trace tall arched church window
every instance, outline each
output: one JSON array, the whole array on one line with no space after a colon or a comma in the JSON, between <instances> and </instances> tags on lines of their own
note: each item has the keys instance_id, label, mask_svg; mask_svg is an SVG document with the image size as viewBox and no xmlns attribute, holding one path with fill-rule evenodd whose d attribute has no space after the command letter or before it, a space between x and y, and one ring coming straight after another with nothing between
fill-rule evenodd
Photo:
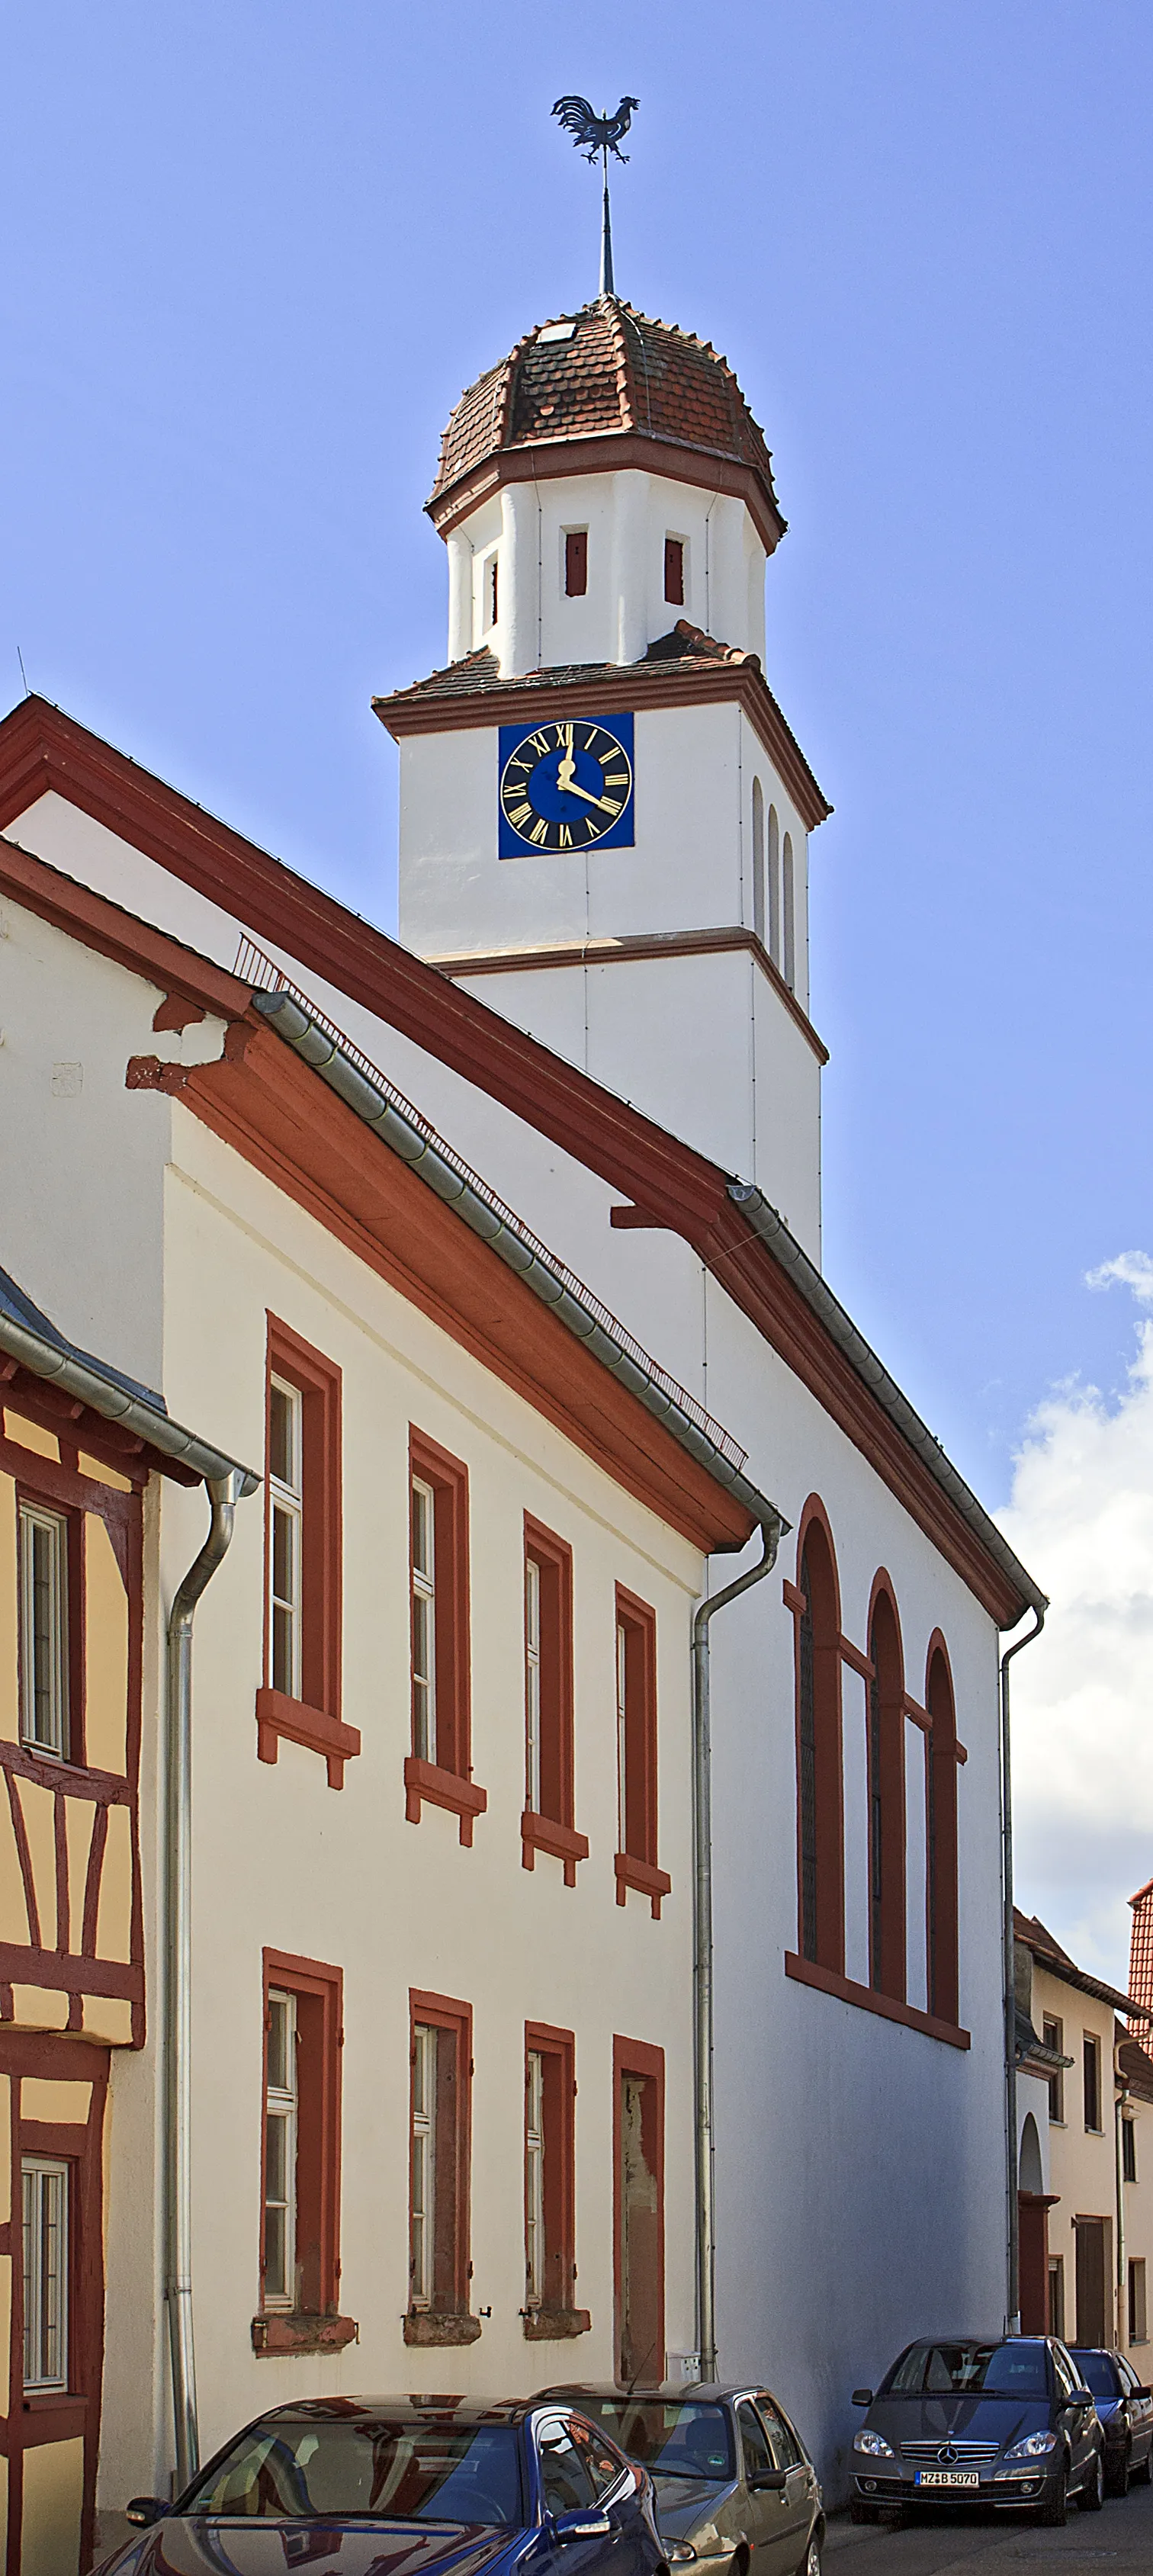
<instances>
[{"instance_id":1,"label":"tall arched church window","mask_svg":"<svg viewBox=\"0 0 1153 2576\"><path fill-rule=\"evenodd\" d=\"M906 1991L905 1818L904 1757L904 1681L899 1629L891 1592L878 1585L869 1622L869 1658L873 1669L868 1688L869 1947L871 1988L904 2002Z\"/></svg>"},{"instance_id":2,"label":"tall arched church window","mask_svg":"<svg viewBox=\"0 0 1153 2576\"><path fill-rule=\"evenodd\" d=\"M783 844L782 861L783 973L790 990L795 990L796 978L795 899L795 876L793 847L790 833L785 833Z\"/></svg>"},{"instance_id":3,"label":"tall arched church window","mask_svg":"<svg viewBox=\"0 0 1153 2576\"><path fill-rule=\"evenodd\" d=\"M775 807L770 805L768 821L768 884L769 950L773 962L779 969L781 965L781 905L779 823Z\"/></svg>"},{"instance_id":4,"label":"tall arched church window","mask_svg":"<svg viewBox=\"0 0 1153 2576\"><path fill-rule=\"evenodd\" d=\"M958 1942L957 1743L954 1701L949 1666L942 1641L931 1644L926 1689L926 1705L930 1721L927 1774L927 1834L929 2009L936 2016L955 2025L959 2017Z\"/></svg>"},{"instance_id":5,"label":"tall arched church window","mask_svg":"<svg viewBox=\"0 0 1153 2576\"><path fill-rule=\"evenodd\" d=\"M803 1958L842 1974L844 1963L843 1851L839 1607L834 1556L823 1521L813 1516L804 1528L798 1573L799 1611L797 1617L797 1784L798 1788L799 1946Z\"/></svg>"},{"instance_id":6,"label":"tall arched church window","mask_svg":"<svg viewBox=\"0 0 1153 2576\"><path fill-rule=\"evenodd\" d=\"M763 943L766 934L764 799L760 779L754 778L752 792L752 878L753 924L755 934Z\"/></svg>"}]
</instances>

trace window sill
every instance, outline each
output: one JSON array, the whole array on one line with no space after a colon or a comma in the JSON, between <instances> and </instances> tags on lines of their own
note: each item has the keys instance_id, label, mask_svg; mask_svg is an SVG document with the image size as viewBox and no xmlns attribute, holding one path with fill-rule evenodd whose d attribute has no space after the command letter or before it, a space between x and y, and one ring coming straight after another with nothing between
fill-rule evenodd
<instances>
[{"instance_id":1,"label":"window sill","mask_svg":"<svg viewBox=\"0 0 1153 2576\"><path fill-rule=\"evenodd\" d=\"M487 1792L465 1777L443 1769L419 1757L411 1755L405 1758L406 1821L417 1823L421 1821L422 1802L427 1801L456 1814L459 1818L461 1846L472 1847L474 1818L487 1809Z\"/></svg>"},{"instance_id":2,"label":"window sill","mask_svg":"<svg viewBox=\"0 0 1153 2576\"><path fill-rule=\"evenodd\" d=\"M359 2338L359 2325L351 2319L338 2316L284 2311L271 2311L252 2319L251 2332L253 2350L258 2357L292 2354L310 2354L339 2350Z\"/></svg>"},{"instance_id":3,"label":"window sill","mask_svg":"<svg viewBox=\"0 0 1153 2576\"><path fill-rule=\"evenodd\" d=\"M629 1888L650 1896L653 1920L659 1920L662 1900L671 1892L671 1879L668 1873L631 1855L618 1851L613 1860L617 1884L617 1904L624 1906Z\"/></svg>"},{"instance_id":4,"label":"window sill","mask_svg":"<svg viewBox=\"0 0 1153 2576\"><path fill-rule=\"evenodd\" d=\"M784 1961L786 1976L847 2003L956 2048L968 2051L971 2045L970 2033L965 2029L848 1979L842 1974L787 1952Z\"/></svg>"},{"instance_id":5,"label":"window sill","mask_svg":"<svg viewBox=\"0 0 1153 2576\"><path fill-rule=\"evenodd\" d=\"M573 2338L591 2329L591 2312L584 2310L541 2307L522 2312L525 2340L545 2342Z\"/></svg>"},{"instance_id":6,"label":"window sill","mask_svg":"<svg viewBox=\"0 0 1153 2576\"><path fill-rule=\"evenodd\" d=\"M85 2435L89 2401L82 2395L68 2392L28 2392L23 2398L21 2440L25 2449L80 2437Z\"/></svg>"},{"instance_id":7,"label":"window sill","mask_svg":"<svg viewBox=\"0 0 1153 2576\"><path fill-rule=\"evenodd\" d=\"M554 1819L526 1809L521 1816L522 1864L526 1870L533 1870L536 1850L540 1850L562 1860L564 1867L564 1884L570 1888L576 1885L576 1864L589 1856L588 1837Z\"/></svg>"},{"instance_id":8,"label":"window sill","mask_svg":"<svg viewBox=\"0 0 1153 2576\"><path fill-rule=\"evenodd\" d=\"M343 1789L345 1761L361 1754L361 1732L324 1712L271 1688L262 1687L256 1693L256 1708L259 1760L275 1764L281 1737L319 1753L326 1761L329 1787Z\"/></svg>"},{"instance_id":9,"label":"window sill","mask_svg":"<svg viewBox=\"0 0 1153 2576\"><path fill-rule=\"evenodd\" d=\"M481 2319L468 2314L437 2314L430 2311L408 2311L403 2318L403 2337L406 2345L433 2347L463 2346L475 2342L481 2335Z\"/></svg>"}]
</instances>

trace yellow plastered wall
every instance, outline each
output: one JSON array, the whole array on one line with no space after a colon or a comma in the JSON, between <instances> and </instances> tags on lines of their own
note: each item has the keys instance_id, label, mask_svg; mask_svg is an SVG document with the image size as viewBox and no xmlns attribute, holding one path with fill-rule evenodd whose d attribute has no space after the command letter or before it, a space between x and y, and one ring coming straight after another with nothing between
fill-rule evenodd
<instances>
[{"instance_id":1,"label":"yellow plastered wall","mask_svg":"<svg viewBox=\"0 0 1153 2576\"><path fill-rule=\"evenodd\" d=\"M17 2026L30 2030L61 2031L67 2027L70 1997L63 1990L14 1983L12 1988L14 2019Z\"/></svg>"},{"instance_id":2,"label":"yellow plastered wall","mask_svg":"<svg viewBox=\"0 0 1153 2576\"><path fill-rule=\"evenodd\" d=\"M21 2117L28 2120L84 2126L88 2122L92 2091L92 2082L81 2079L59 2079L23 2077L21 2087Z\"/></svg>"},{"instance_id":3,"label":"yellow plastered wall","mask_svg":"<svg viewBox=\"0 0 1153 2576\"><path fill-rule=\"evenodd\" d=\"M27 1835L39 1921L41 1946L50 1950L56 1946L56 1919L55 1801L53 1791L22 1776L15 1783Z\"/></svg>"},{"instance_id":4,"label":"yellow plastered wall","mask_svg":"<svg viewBox=\"0 0 1153 2576\"><path fill-rule=\"evenodd\" d=\"M127 1998L86 1995L83 2001L83 2034L87 2037L110 2045L128 2047L132 2042L132 2004Z\"/></svg>"},{"instance_id":5,"label":"yellow plastered wall","mask_svg":"<svg viewBox=\"0 0 1153 2576\"><path fill-rule=\"evenodd\" d=\"M68 2441L41 2445L23 2453L23 2504L20 2576L78 2576L83 2490L84 2439L78 2437Z\"/></svg>"},{"instance_id":6,"label":"yellow plastered wall","mask_svg":"<svg viewBox=\"0 0 1153 2576\"><path fill-rule=\"evenodd\" d=\"M17 1523L15 1482L9 1476L0 1474L0 1736L15 1741L19 1736L17 1615Z\"/></svg>"},{"instance_id":7,"label":"yellow plastered wall","mask_svg":"<svg viewBox=\"0 0 1153 2576\"><path fill-rule=\"evenodd\" d=\"M9 1797L0 1785L0 1940L26 1946L31 1940L27 1904Z\"/></svg>"},{"instance_id":8,"label":"yellow plastered wall","mask_svg":"<svg viewBox=\"0 0 1153 2576\"><path fill-rule=\"evenodd\" d=\"M130 1956L132 1896L132 1859L130 1810L125 1806L111 1806L108 1815L108 1833L101 1877L97 1930L97 1955L103 1959L127 1962Z\"/></svg>"},{"instance_id":9,"label":"yellow plastered wall","mask_svg":"<svg viewBox=\"0 0 1153 2576\"><path fill-rule=\"evenodd\" d=\"M118 1491L126 1493L132 1491L131 1481L109 1466L85 1453L80 1453L78 1464L81 1473Z\"/></svg>"},{"instance_id":10,"label":"yellow plastered wall","mask_svg":"<svg viewBox=\"0 0 1153 2576\"><path fill-rule=\"evenodd\" d=\"M57 1437L30 1420L9 1411L8 1416L9 1435L21 1446L34 1453L59 1464L59 1443Z\"/></svg>"},{"instance_id":11,"label":"yellow plastered wall","mask_svg":"<svg viewBox=\"0 0 1153 2576\"><path fill-rule=\"evenodd\" d=\"M86 1619L85 1746L87 1762L92 1767L123 1774L126 1764L128 1661L128 1601L106 1525L97 1513L86 1515Z\"/></svg>"},{"instance_id":12,"label":"yellow plastered wall","mask_svg":"<svg viewBox=\"0 0 1153 2576\"><path fill-rule=\"evenodd\" d=\"M10 2395L10 2350L12 2273L11 2256L0 2257L0 2412L7 2414Z\"/></svg>"},{"instance_id":13,"label":"yellow plastered wall","mask_svg":"<svg viewBox=\"0 0 1153 2576\"><path fill-rule=\"evenodd\" d=\"M77 1954L81 1947L88 1864L97 1809L92 1801L76 1797L66 1799L65 1813L70 1925L70 1950Z\"/></svg>"}]
</instances>

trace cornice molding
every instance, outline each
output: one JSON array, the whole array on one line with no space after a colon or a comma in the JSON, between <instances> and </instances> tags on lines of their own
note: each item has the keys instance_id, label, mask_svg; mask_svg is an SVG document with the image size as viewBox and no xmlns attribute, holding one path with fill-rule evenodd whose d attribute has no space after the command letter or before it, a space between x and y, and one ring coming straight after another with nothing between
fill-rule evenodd
<instances>
[{"instance_id":1,"label":"cornice molding","mask_svg":"<svg viewBox=\"0 0 1153 2576\"><path fill-rule=\"evenodd\" d=\"M750 465L722 453L682 444L651 432L635 430L599 431L565 439L547 440L495 450L432 497L423 505L440 535L445 538L493 494L509 483L532 482L635 469L744 500L768 556L772 554L786 529L780 512L770 504L761 475Z\"/></svg>"},{"instance_id":2,"label":"cornice molding","mask_svg":"<svg viewBox=\"0 0 1153 2576\"><path fill-rule=\"evenodd\" d=\"M822 1066L828 1063L830 1054L757 933L745 927L736 926L591 940L537 949L498 950L437 956L427 961L443 974L456 980L486 975L633 962L658 962L662 959L740 951L749 952Z\"/></svg>"}]
</instances>

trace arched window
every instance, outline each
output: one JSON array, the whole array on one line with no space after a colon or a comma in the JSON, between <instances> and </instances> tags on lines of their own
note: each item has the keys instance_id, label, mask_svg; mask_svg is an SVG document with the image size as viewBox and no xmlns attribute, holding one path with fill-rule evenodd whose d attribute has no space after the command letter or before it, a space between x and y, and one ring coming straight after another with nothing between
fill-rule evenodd
<instances>
[{"instance_id":1,"label":"arched window","mask_svg":"<svg viewBox=\"0 0 1153 2576\"><path fill-rule=\"evenodd\" d=\"M833 1548L823 1520L814 1513L803 1518L797 1589L802 1603L797 1616L797 1777L798 1785L799 1945L803 1958L842 1974L844 1963L843 1851L839 1600Z\"/></svg>"},{"instance_id":2,"label":"arched window","mask_svg":"<svg viewBox=\"0 0 1153 2576\"><path fill-rule=\"evenodd\" d=\"M791 836L787 831L784 837L782 861L783 893L783 973L790 990L795 990L796 979L795 930L795 878L793 848Z\"/></svg>"},{"instance_id":3,"label":"arched window","mask_svg":"<svg viewBox=\"0 0 1153 2576\"><path fill-rule=\"evenodd\" d=\"M873 1989L903 2002L906 1992L905 1819L904 1756L904 1681L899 1629L891 1592L878 1583L870 1617L869 1658L874 1669L869 1685L868 1750L870 1983Z\"/></svg>"},{"instance_id":4,"label":"arched window","mask_svg":"<svg viewBox=\"0 0 1153 2576\"><path fill-rule=\"evenodd\" d=\"M959 2015L958 1964L957 1743L952 1683L943 1642L938 1637L931 1642L926 1690L926 1705L930 1720L927 1772L927 1844L929 2007L932 2014L956 2026Z\"/></svg>"},{"instance_id":5,"label":"arched window","mask_svg":"<svg viewBox=\"0 0 1153 2576\"><path fill-rule=\"evenodd\" d=\"M775 807L770 805L768 823L768 881L769 951L773 962L779 969L781 964L781 911L779 825Z\"/></svg>"},{"instance_id":6,"label":"arched window","mask_svg":"<svg viewBox=\"0 0 1153 2576\"><path fill-rule=\"evenodd\" d=\"M754 778L752 792L752 881L753 927L756 936L763 942L765 937L765 864L764 807L763 792L759 778Z\"/></svg>"}]
</instances>

